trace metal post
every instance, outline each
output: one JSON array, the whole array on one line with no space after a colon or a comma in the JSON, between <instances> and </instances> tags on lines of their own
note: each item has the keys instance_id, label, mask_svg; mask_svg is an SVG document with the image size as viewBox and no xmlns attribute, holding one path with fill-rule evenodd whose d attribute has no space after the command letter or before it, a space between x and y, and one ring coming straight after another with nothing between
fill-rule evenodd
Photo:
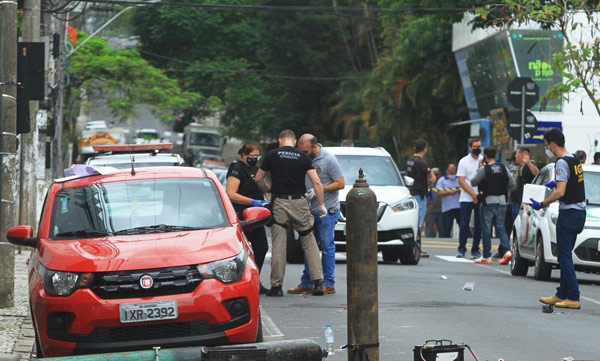
<instances>
[{"instance_id":1,"label":"metal post","mask_svg":"<svg viewBox=\"0 0 600 361\"><path fill-rule=\"evenodd\" d=\"M36 186L36 174L34 154L39 142L37 128L37 121L38 101L29 101L31 132L21 135L21 171L20 194L19 219L19 224L23 224L34 225L36 217L36 205L37 201ZM40 38L41 4L41 0L24 0L23 27L23 40L26 42L39 42Z\"/></svg>"},{"instance_id":2,"label":"metal post","mask_svg":"<svg viewBox=\"0 0 600 361\"><path fill-rule=\"evenodd\" d=\"M2 4L1 25L2 32L1 45L2 50L1 59L2 76L0 80L3 84L2 89L2 131L0 137L3 137L2 144L2 181L1 195L0 240L0 288L0 307L12 307L14 303L14 250L13 246L6 244L6 233L9 228L15 225L17 213L16 204L18 193L17 185L19 165L18 158L15 153L17 149L17 139L14 133L16 129L17 57L17 1L3 0Z\"/></svg>"},{"instance_id":3,"label":"metal post","mask_svg":"<svg viewBox=\"0 0 600 361\"><path fill-rule=\"evenodd\" d=\"M369 188L362 169L360 169L358 178L346 198L347 286L348 322L348 361L379 361L379 354L378 320L377 225L377 201L375 193Z\"/></svg>"},{"instance_id":4,"label":"metal post","mask_svg":"<svg viewBox=\"0 0 600 361\"><path fill-rule=\"evenodd\" d=\"M526 95L525 93L526 89L526 85L522 85L522 92L521 111L521 131L520 144L524 144L524 137L525 117L525 103Z\"/></svg>"}]
</instances>

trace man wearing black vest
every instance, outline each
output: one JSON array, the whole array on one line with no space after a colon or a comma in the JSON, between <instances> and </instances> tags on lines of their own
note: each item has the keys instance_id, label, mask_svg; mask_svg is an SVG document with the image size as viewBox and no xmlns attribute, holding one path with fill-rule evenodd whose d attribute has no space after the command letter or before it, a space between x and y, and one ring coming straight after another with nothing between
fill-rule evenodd
<instances>
[{"instance_id":1,"label":"man wearing black vest","mask_svg":"<svg viewBox=\"0 0 600 361\"><path fill-rule=\"evenodd\" d=\"M471 180L471 185L477 186L481 199L482 204L481 213L483 252L482 256L474 261L478 264L492 264L491 253L491 243L492 223L495 226L500 240L498 251L502 256L500 264L507 265L512 256L510 250L509 240L505 227L505 217L508 191L515 186L514 179L503 164L496 163L496 156L497 152L494 147L486 147L484 150L485 162L484 166L479 168L476 174Z\"/></svg>"},{"instance_id":2,"label":"man wearing black vest","mask_svg":"<svg viewBox=\"0 0 600 361\"><path fill-rule=\"evenodd\" d=\"M582 166L579 160L565 148L565 139L563 133L557 129L551 129L544 134L546 153L550 157L554 156L558 158L555 164L555 181L548 182L545 186L555 189L547 198L540 202L531 199L531 207L536 210L547 207L552 202L559 200L559 213L556 223L556 233L557 243L556 250L561 272L560 283L555 294L549 297L541 297L540 302L561 308L580 309L580 294L572 257L572 253L577 236L583 230L586 218L586 200L584 184L584 176Z\"/></svg>"}]
</instances>

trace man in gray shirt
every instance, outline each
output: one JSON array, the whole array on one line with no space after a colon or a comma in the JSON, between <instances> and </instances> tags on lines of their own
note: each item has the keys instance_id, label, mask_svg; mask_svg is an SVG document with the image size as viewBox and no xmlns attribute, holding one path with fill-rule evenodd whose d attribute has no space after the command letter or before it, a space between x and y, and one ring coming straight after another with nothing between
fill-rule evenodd
<instances>
[{"instance_id":1,"label":"man in gray shirt","mask_svg":"<svg viewBox=\"0 0 600 361\"><path fill-rule=\"evenodd\" d=\"M486 147L484 150L485 161L484 166L480 167L475 176L471 180L471 185L477 186L482 199L481 218L483 250L483 254L481 258L474 260L478 264L492 264L491 253L491 241L492 223L493 223L500 239L500 244L498 250L502 257L499 263L506 266L512 257L510 250L509 240L505 227L505 217L508 191L516 185L513 178L505 166L496 162L496 156L497 152L494 147Z\"/></svg>"},{"instance_id":2,"label":"man in gray shirt","mask_svg":"<svg viewBox=\"0 0 600 361\"><path fill-rule=\"evenodd\" d=\"M339 191L345 187L344 179L341 167L335 156L324 150L318 142L316 137L310 134L305 134L299 138L298 148L309 156L312 160L323 187L324 195L324 203L328 212L326 216L320 216L318 203L314 197L307 197L311 203L310 208L314 218L314 234L322 252L323 282L323 293L328 294L335 294L335 254L334 231L340 212L340 208L338 195ZM291 294L299 294L311 292L313 288L313 284L305 262L301 283L295 288L286 291ZM306 187L310 194L313 187L311 180L306 177Z\"/></svg>"}]
</instances>

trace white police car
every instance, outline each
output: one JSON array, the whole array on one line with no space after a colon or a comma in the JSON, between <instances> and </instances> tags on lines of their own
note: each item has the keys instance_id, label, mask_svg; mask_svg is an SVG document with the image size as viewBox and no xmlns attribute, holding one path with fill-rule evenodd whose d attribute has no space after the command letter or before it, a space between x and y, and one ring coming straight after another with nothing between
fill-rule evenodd
<instances>
[{"instance_id":1,"label":"white police car","mask_svg":"<svg viewBox=\"0 0 600 361\"><path fill-rule=\"evenodd\" d=\"M93 149L100 154L91 157L86 160L85 164L90 166L101 167L130 168L133 163L136 168L140 167L161 166L182 166L184 163L183 159L179 154L171 153L162 153L161 151L172 149L173 143L154 143L152 144L94 145Z\"/></svg>"},{"instance_id":2,"label":"white police car","mask_svg":"<svg viewBox=\"0 0 600 361\"><path fill-rule=\"evenodd\" d=\"M514 223L512 232L511 243L512 258L510 263L512 276L527 276L529 266L534 266L534 279L539 280L550 280L552 269L558 268L556 248L556 221L558 216L559 206L558 202L554 202L538 211L534 210L529 204L522 203L519 214ZM573 252L573 260L576 270L600 273L600 165L584 165L584 185L588 202L586 222L583 232L578 235ZM533 179L533 184L542 185L555 179L554 163L550 163L541 169L539 174Z\"/></svg>"}]
</instances>

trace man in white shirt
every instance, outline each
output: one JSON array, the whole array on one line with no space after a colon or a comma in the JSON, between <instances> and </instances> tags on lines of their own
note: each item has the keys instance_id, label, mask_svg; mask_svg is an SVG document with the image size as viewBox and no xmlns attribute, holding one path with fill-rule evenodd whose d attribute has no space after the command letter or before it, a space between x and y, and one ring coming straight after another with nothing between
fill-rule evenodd
<instances>
[{"instance_id":1,"label":"man in white shirt","mask_svg":"<svg viewBox=\"0 0 600 361\"><path fill-rule=\"evenodd\" d=\"M470 224L471 212L474 212L474 226L473 241L471 251L471 256L476 259L482 256L479 247L481 239L480 209L477 198L478 191L477 187L471 186L470 180L475 176L483 158L481 154L481 141L475 138L470 141L469 146L471 152L460 160L458 167L457 174L461 191L459 200L460 204L460 221L459 243L456 258L465 258L467 240L470 230Z\"/></svg>"}]
</instances>

